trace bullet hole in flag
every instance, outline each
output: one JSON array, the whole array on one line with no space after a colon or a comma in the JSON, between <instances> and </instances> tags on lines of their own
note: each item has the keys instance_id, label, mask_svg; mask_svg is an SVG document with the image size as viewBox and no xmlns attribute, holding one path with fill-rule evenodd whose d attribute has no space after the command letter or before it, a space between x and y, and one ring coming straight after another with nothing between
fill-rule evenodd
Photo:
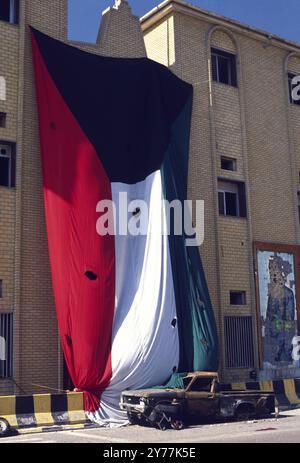
<instances>
[{"instance_id":1,"label":"bullet hole in flag","mask_svg":"<svg viewBox=\"0 0 300 463\"><path fill-rule=\"evenodd\" d=\"M172 321L171 325L175 328L177 323L177 319L175 317Z\"/></svg>"},{"instance_id":2,"label":"bullet hole in flag","mask_svg":"<svg viewBox=\"0 0 300 463\"><path fill-rule=\"evenodd\" d=\"M52 121L50 124L51 129L56 129L56 125L55 122Z\"/></svg>"},{"instance_id":3,"label":"bullet hole in flag","mask_svg":"<svg viewBox=\"0 0 300 463\"><path fill-rule=\"evenodd\" d=\"M70 346L72 343L71 337L67 334L68 335L65 335L67 345Z\"/></svg>"},{"instance_id":4,"label":"bullet hole in flag","mask_svg":"<svg viewBox=\"0 0 300 463\"><path fill-rule=\"evenodd\" d=\"M85 275L88 279L92 281L96 281L98 278L98 277L94 272L90 271L86 271L85 274Z\"/></svg>"}]
</instances>

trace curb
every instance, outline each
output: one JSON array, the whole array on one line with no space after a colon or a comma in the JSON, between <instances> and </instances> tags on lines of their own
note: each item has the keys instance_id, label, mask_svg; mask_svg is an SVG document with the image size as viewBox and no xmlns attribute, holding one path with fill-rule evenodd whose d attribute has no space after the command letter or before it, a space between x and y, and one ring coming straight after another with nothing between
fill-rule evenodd
<instances>
[{"instance_id":1,"label":"curb","mask_svg":"<svg viewBox=\"0 0 300 463\"><path fill-rule=\"evenodd\" d=\"M40 427L30 428L20 429L16 430L16 434L19 435L45 433L63 431L72 431L86 429L92 429L99 428L99 426L95 424L91 423L81 423L81 424L59 425L55 425L47 427Z\"/></svg>"}]
</instances>

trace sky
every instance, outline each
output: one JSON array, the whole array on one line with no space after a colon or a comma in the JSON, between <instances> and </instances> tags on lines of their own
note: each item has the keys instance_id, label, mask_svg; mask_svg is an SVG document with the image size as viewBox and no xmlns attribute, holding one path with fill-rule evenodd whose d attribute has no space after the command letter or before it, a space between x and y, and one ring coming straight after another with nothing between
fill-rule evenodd
<instances>
[{"instance_id":1,"label":"sky","mask_svg":"<svg viewBox=\"0 0 300 463\"><path fill-rule=\"evenodd\" d=\"M299 25L300 11L300 0L189 0L189 3L223 15L229 18L238 20L249 25L280 36L283 38L294 41L300 44L300 29ZM101 12L109 6L114 5L114 0L69 0L69 38L73 40L77 40L95 43L100 22ZM146 13L163 1L161 0L128 0L135 15L141 16Z\"/></svg>"}]
</instances>

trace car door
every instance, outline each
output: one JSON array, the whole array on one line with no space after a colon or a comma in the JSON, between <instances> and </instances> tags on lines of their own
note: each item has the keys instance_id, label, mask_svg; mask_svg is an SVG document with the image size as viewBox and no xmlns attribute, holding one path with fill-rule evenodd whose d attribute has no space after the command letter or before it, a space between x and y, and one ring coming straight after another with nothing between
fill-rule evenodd
<instances>
[{"instance_id":1,"label":"car door","mask_svg":"<svg viewBox=\"0 0 300 463\"><path fill-rule=\"evenodd\" d=\"M186 402L186 409L188 414L199 417L205 417L214 416L218 413L219 409L219 399L218 395L213 392L211 392L212 388L212 378L206 378L196 377L185 394Z\"/></svg>"}]
</instances>

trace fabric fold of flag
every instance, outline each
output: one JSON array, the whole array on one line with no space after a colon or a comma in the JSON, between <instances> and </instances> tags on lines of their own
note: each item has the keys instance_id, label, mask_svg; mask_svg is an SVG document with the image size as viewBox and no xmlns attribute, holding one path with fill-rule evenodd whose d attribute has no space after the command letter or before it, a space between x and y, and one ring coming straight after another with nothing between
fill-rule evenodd
<instances>
[{"instance_id":1,"label":"fabric fold of flag","mask_svg":"<svg viewBox=\"0 0 300 463\"><path fill-rule=\"evenodd\" d=\"M31 29L40 134L44 199L50 260L57 317L62 346L69 373L76 388L84 392L86 411L92 420L107 426L126 422L126 417L119 407L120 393L126 389L141 389L165 383L174 371L216 370L218 366L218 342L215 320L198 248L186 246L185 234L178 236L169 225L165 201L185 200L187 196L188 158L193 95L193 88L163 66L146 58L111 58L85 52L49 37L35 29ZM124 194L128 201L141 201L147 205L148 219L143 234L124 234L118 225L119 217L124 213L122 201ZM108 213L108 220L113 222L115 234L99 235L96 227L100 217L97 206L101 200L114 204L114 212ZM142 210L125 210L127 221L139 222Z\"/></svg>"}]
</instances>

